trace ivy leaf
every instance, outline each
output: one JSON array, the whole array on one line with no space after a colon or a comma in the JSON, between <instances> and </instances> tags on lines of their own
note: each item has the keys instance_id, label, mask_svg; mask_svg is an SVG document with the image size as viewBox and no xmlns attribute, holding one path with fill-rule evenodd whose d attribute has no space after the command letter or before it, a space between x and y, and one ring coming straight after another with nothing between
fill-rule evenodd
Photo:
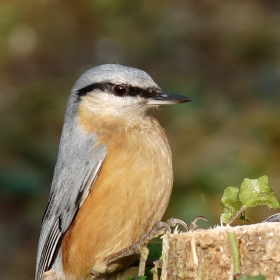
<instances>
[{"instance_id":1,"label":"ivy leaf","mask_svg":"<svg viewBox=\"0 0 280 280\"><path fill-rule=\"evenodd\" d=\"M275 195L272 189L268 183L268 176L263 176L257 179L249 179L245 178L241 185L240 189L236 187L231 186L225 189L223 196L221 200L221 204L223 212L221 216L221 222L226 224L230 224L234 219L239 218L243 220L250 221L245 214L245 210L259 205L266 205L270 208L280 208L280 204Z\"/></svg>"},{"instance_id":2,"label":"ivy leaf","mask_svg":"<svg viewBox=\"0 0 280 280\"><path fill-rule=\"evenodd\" d=\"M227 224L235 215L240 209L242 207L242 203L240 202L238 198L239 188L238 188L234 186L230 186L225 189L220 203L222 207L223 212L221 216L221 219L222 223Z\"/></svg>"},{"instance_id":3,"label":"ivy leaf","mask_svg":"<svg viewBox=\"0 0 280 280\"><path fill-rule=\"evenodd\" d=\"M257 179L244 179L244 180L241 185L238 196L241 203L248 208L251 208L260 205L267 205L268 207L276 209L276 208L280 208L280 205L272 189L268 183L268 178L267 176L263 176Z\"/></svg>"}]
</instances>

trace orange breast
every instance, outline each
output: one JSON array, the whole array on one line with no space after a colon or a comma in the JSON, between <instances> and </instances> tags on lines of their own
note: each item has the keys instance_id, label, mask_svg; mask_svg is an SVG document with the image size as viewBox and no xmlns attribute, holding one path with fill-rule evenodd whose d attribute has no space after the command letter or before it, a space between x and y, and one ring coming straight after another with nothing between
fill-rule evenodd
<instances>
[{"instance_id":1,"label":"orange breast","mask_svg":"<svg viewBox=\"0 0 280 280\"><path fill-rule=\"evenodd\" d=\"M154 224L161 219L167 207L170 196L173 181L173 177L170 150L164 133L157 121L146 116L141 123L127 125L120 120L111 120L107 122L93 121L101 127L95 126L95 131L99 137L99 143L107 143L108 152L97 179L93 185L92 189L62 241L63 269L67 275L71 275L72 279L87 279L91 270L105 272L107 268L103 262L106 257L134 243L144 234L149 231ZM123 268L121 264L110 268L114 270ZM86 130L87 125L83 124Z\"/></svg>"}]
</instances>

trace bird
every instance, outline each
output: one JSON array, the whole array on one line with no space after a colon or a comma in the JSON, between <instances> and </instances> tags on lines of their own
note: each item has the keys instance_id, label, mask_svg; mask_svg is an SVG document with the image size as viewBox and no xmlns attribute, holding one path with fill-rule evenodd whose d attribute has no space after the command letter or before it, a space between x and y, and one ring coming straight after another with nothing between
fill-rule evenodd
<instances>
[{"instance_id":1,"label":"bird","mask_svg":"<svg viewBox=\"0 0 280 280\"><path fill-rule=\"evenodd\" d=\"M162 219L168 205L173 185L173 171L171 150L164 130L156 119L148 114L148 110L160 106L187 102L192 100L187 97L163 91L145 71L117 64L103 64L86 71L75 83L68 99L60 141L59 150L48 201L42 221L37 251L35 280L67 280L115 279L136 260L138 254L120 258L109 264L104 259L135 243L157 223Z\"/></svg>"}]
</instances>

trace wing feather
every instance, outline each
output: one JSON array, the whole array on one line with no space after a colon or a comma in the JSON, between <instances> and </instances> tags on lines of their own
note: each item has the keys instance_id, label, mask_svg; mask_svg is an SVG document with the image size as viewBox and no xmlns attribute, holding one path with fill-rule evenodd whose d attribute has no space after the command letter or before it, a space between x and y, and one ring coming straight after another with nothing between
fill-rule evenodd
<instances>
[{"instance_id":1,"label":"wing feather","mask_svg":"<svg viewBox=\"0 0 280 280\"><path fill-rule=\"evenodd\" d=\"M92 138L83 143L76 142L75 148L67 147L60 147L59 155L54 174L49 201L43 218L40 237L38 247L36 266L36 280L40 279L41 275L50 269L58 252L59 246L63 236L71 224L77 212L87 197L101 168L106 155L106 147L102 145L94 146L94 138Z\"/></svg>"}]
</instances>

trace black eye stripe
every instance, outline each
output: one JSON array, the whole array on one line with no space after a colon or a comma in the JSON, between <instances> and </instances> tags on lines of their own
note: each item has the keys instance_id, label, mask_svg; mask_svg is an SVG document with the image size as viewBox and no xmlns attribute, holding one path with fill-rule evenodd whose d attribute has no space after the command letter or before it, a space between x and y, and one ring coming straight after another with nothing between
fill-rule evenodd
<instances>
[{"instance_id":1,"label":"black eye stripe","mask_svg":"<svg viewBox=\"0 0 280 280\"><path fill-rule=\"evenodd\" d=\"M95 89L104 90L108 87L104 86L107 84L99 83L94 83L96 84L92 84L87 86L83 88L78 90L77 93L77 95L81 97L82 96L86 95L86 94L95 90Z\"/></svg>"},{"instance_id":2,"label":"black eye stripe","mask_svg":"<svg viewBox=\"0 0 280 280\"><path fill-rule=\"evenodd\" d=\"M148 98L155 97L159 94L157 92L161 90L156 88L151 88L143 89L138 87L134 87L127 85L123 85L126 89L127 89L127 93L123 96L140 96L144 98ZM77 91L77 95L80 97L85 95L90 92L94 91L95 89L99 89L99 90L114 94L114 92L112 89L115 85L111 83L96 83L89 85ZM121 83L120 86L122 86L122 85Z\"/></svg>"}]
</instances>

